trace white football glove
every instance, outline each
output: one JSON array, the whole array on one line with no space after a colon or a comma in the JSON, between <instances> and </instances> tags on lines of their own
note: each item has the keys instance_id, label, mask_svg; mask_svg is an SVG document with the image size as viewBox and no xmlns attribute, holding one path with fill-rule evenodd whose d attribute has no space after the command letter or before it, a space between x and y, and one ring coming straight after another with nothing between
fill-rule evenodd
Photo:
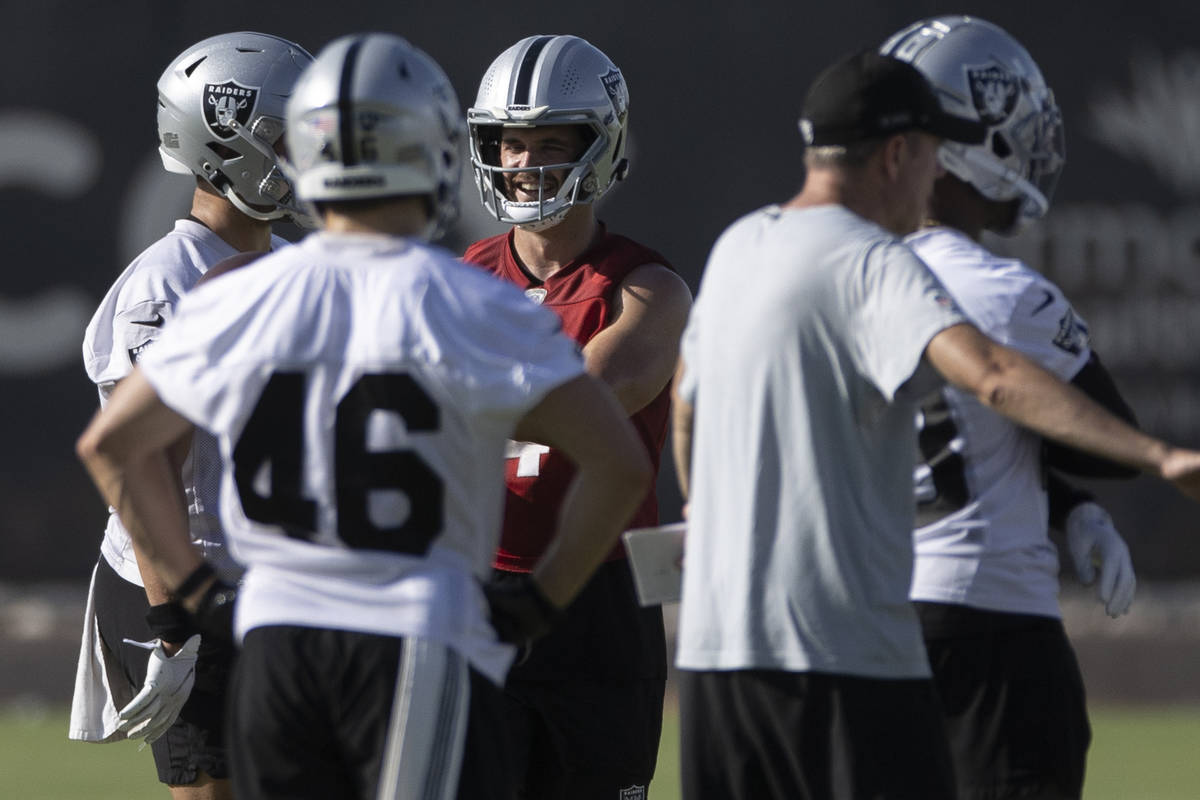
<instances>
[{"instance_id":1,"label":"white football glove","mask_svg":"<svg viewBox=\"0 0 1200 800\"><path fill-rule=\"evenodd\" d=\"M1114 526L1110 516L1100 505L1086 501L1074 507L1068 515L1066 522L1066 539L1078 578L1085 585L1091 585L1096 578L1096 565L1100 568L1097 594L1110 618L1117 618L1128 611L1132 603L1136 587L1136 579L1128 548Z\"/></svg>"},{"instance_id":2,"label":"white football glove","mask_svg":"<svg viewBox=\"0 0 1200 800\"><path fill-rule=\"evenodd\" d=\"M177 719L190 694L195 678L195 668L201 637L195 633L172 657L167 655L159 638L146 643L125 639L125 643L151 649L144 687L119 713L120 723L117 728L131 738L142 737L147 745L160 737Z\"/></svg>"}]
</instances>

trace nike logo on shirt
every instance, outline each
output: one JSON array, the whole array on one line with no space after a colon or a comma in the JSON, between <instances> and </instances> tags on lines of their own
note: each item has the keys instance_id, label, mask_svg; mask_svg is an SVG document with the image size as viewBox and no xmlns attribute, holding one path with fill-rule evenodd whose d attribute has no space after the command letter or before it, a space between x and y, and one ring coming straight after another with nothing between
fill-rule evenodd
<instances>
[{"instance_id":1,"label":"nike logo on shirt","mask_svg":"<svg viewBox=\"0 0 1200 800\"><path fill-rule=\"evenodd\" d=\"M156 314L154 317L148 320L135 320L131 321L133 324L156 328L164 326L165 320L161 314Z\"/></svg>"},{"instance_id":2,"label":"nike logo on shirt","mask_svg":"<svg viewBox=\"0 0 1200 800\"><path fill-rule=\"evenodd\" d=\"M1045 300L1032 311L1031 316L1035 315L1048 306L1054 301L1054 294L1048 290L1042 289L1045 296Z\"/></svg>"}]
</instances>

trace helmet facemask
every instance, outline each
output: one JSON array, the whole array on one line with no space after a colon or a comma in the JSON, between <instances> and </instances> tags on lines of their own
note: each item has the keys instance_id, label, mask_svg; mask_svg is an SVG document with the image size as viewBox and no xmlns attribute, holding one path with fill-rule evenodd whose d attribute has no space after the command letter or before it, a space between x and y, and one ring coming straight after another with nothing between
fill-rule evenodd
<instances>
[{"instance_id":1,"label":"helmet facemask","mask_svg":"<svg viewBox=\"0 0 1200 800\"><path fill-rule=\"evenodd\" d=\"M317 220L299 201L295 194L291 183L284 173L280 154L276 152L276 147L282 145L284 120L260 115L253 123L249 131L235 120L231 120L228 125L240 139L264 160L260 172L264 176L258 184L258 193L275 205L267 210L255 208L239 195L232 184L227 180L218 179L223 185L216 188L243 213L252 218L262 221L276 220L286 218L307 230L317 227ZM239 153L226 161L222 169L237 168L237 161L248 157ZM210 183L217 184L209 177Z\"/></svg>"},{"instance_id":2,"label":"helmet facemask","mask_svg":"<svg viewBox=\"0 0 1200 800\"><path fill-rule=\"evenodd\" d=\"M1040 95L1026 94L1008 118L990 128L984 143L972 146L949 142L942 144L938 159L947 171L976 188L985 198L996 201L1020 200L1020 219L1027 220L1042 218L1048 210L1065 161L1065 148L1061 112L1055 104L1051 90L1044 88Z\"/></svg>"},{"instance_id":3,"label":"helmet facemask","mask_svg":"<svg viewBox=\"0 0 1200 800\"><path fill-rule=\"evenodd\" d=\"M560 222L574 205L593 202L602 194L594 165L596 161L612 144L603 128L589 123L546 121L544 125L579 125L585 143L580 154L570 161L555 164L503 167L501 159L501 143L506 126L487 124L471 124L472 162L481 203L499 221L517 225L527 230L544 230ZM508 190L508 176L536 174L538 188L536 200L524 201L513 199ZM557 175L552 175L553 192L547 192L547 174L562 173L560 181ZM522 125L521 128L530 129L540 126Z\"/></svg>"}]
</instances>

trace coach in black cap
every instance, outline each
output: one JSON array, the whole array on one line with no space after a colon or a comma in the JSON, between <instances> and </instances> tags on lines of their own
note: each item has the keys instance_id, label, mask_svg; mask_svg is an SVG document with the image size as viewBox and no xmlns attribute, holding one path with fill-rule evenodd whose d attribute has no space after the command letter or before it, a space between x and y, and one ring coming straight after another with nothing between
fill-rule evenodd
<instances>
[{"instance_id":1,"label":"coach in black cap","mask_svg":"<svg viewBox=\"0 0 1200 800\"><path fill-rule=\"evenodd\" d=\"M868 50L853 55L830 66L817 77L806 96L800 129L808 146L848 145L908 130L921 130L942 138L969 144L982 144L988 129L982 122L955 116L944 111L934 89L921 72L906 62Z\"/></svg>"},{"instance_id":2,"label":"coach in black cap","mask_svg":"<svg viewBox=\"0 0 1200 800\"><path fill-rule=\"evenodd\" d=\"M918 400L945 380L975 400L1041 435L1080 437L1090 451L1113 459L1118 438L1126 454L1156 445L1014 351L988 339L966 320L934 275L899 238L921 224L940 167L937 154L943 141L982 142L982 125L946 113L928 82L911 66L884 56L862 53L844 59L820 74L806 96L801 127L807 141L805 182L798 196L742 217L722 234L710 256L682 343L672 425L676 468L689 509L687 555L678 638L683 795L691 800L874 798L878 800L952 800L956 795L946 735L909 589L912 581L914 429Z\"/></svg>"}]
</instances>

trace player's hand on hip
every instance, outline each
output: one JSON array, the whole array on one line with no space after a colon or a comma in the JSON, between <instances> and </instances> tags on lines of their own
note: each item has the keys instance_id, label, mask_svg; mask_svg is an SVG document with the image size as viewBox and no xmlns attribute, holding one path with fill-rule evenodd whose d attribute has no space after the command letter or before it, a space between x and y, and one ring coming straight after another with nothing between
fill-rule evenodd
<instances>
[{"instance_id":1,"label":"player's hand on hip","mask_svg":"<svg viewBox=\"0 0 1200 800\"><path fill-rule=\"evenodd\" d=\"M563 616L563 611L554 605L545 595L532 577L526 573L501 580L493 580L485 584L483 588L489 607L491 623L501 641L517 645L526 650L534 640L548 632Z\"/></svg>"},{"instance_id":2,"label":"player's hand on hip","mask_svg":"<svg viewBox=\"0 0 1200 800\"><path fill-rule=\"evenodd\" d=\"M1065 521L1067 543L1077 576L1083 584L1090 585L1097 580L1096 567L1099 566L1099 579L1096 586L1097 594L1109 616L1116 618L1127 612L1132 604L1136 587L1136 578L1128 548L1114 526L1110 515L1099 505L1087 501L1074 507Z\"/></svg>"},{"instance_id":3,"label":"player's hand on hip","mask_svg":"<svg viewBox=\"0 0 1200 800\"><path fill-rule=\"evenodd\" d=\"M195 679L195 669L201 636L195 633L172 655L167 654L160 639L145 643L125 639L126 644L151 648L145 682L141 690L119 713L118 729L131 738L143 738L146 743L152 743L174 724L189 696Z\"/></svg>"}]
</instances>

